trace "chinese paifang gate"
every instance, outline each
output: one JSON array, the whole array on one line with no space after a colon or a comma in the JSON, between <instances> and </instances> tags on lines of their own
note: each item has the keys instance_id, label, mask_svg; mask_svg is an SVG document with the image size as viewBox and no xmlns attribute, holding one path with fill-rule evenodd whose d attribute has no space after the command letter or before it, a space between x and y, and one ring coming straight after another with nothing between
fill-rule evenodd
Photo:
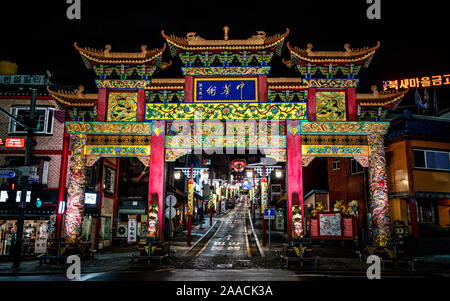
<instances>
[{"instance_id":1,"label":"chinese paifang gate","mask_svg":"<svg viewBox=\"0 0 450 301\"><path fill-rule=\"evenodd\" d=\"M202 137L192 132L186 134L187 144L180 145L168 129L173 122L182 119L191 122L198 118L223 122L227 120L264 120L270 129L271 120L280 122L279 143L274 145L263 141L256 142L267 155L280 162L286 162L288 238L301 238L304 232L302 166L306 166L316 157L352 157L369 170L370 208L375 244L381 244L390 238L391 228L385 169L384 138L390 123L382 121L388 110L396 107L406 92L402 90L378 92L374 85L370 94L355 93L359 80L358 75L362 67L367 68L380 44L355 50L345 43L343 51L315 51L310 43L305 49L284 43L290 31L270 36L261 31L247 39L229 39L229 28L225 26L223 40L207 40L192 32L181 38L161 32L167 43L161 48L149 50L143 45L140 52L113 52L109 44L101 51L74 44L87 68L95 71L98 94L86 94L81 86L77 91L65 91L47 87L53 98L68 111L72 121L66 123L66 138L71 137L71 154L69 164L67 207L64 226L59 216L59 228L64 227L66 240L76 243L81 233L81 224L84 207L85 167L93 164L102 157L136 157L149 168L148 197L148 221L150 233L156 238L163 238L164 164L188 153L212 131L203 130ZM278 59L285 44L290 52L290 60L281 60L287 68L295 68L299 76L292 78L270 78L271 60ZM154 74L171 66L172 62L162 62L163 51L169 51L173 59L181 59L183 78L153 78ZM231 146L250 143L248 139L232 139ZM224 131L221 137L227 141L227 135L234 135L234 131Z\"/></svg>"}]
</instances>

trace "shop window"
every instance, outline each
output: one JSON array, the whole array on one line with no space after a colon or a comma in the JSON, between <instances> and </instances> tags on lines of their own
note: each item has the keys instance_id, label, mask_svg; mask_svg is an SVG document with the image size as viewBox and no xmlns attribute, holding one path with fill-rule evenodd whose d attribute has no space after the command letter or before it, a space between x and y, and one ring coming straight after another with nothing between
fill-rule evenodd
<instances>
[{"instance_id":1,"label":"shop window","mask_svg":"<svg viewBox=\"0 0 450 301\"><path fill-rule=\"evenodd\" d=\"M100 238L102 240L110 240L112 231L111 230L111 217L101 217L101 221Z\"/></svg>"},{"instance_id":2,"label":"shop window","mask_svg":"<svg viewBox=\"0 0 450 301\"><path fill-rule=\"evenodd\" d=\"M82 226L82 241L90 241L91 237L92 219L93 218L89 216L85 216L83 217Z\"/></svg>"},{"instance_id":3,"label":"shop window","mask_svg":"<svg viewBox=\"0 0 450 301\"><path fill-rule=\"evenodd\" d=\"M34 157L32 159L29 177L38 183L44 185L48 185L48 174L49 170L50 158L48 157ZM24 166L25 161L23 157L5 157L5 166L17 167Z\"/></svg>"},{"instance_id":4,"label":"shop window","mask_svg":"<svg viewBox=\"0 0 450 301\"><path fill-rule=\"evenodd\" d=\"M97 162L92 166L86 167L86 191L97 191L97 184L99 180L99 164L100 160Z\"/></svg>"},{"instance_id":5,"label":"shop window","mask_svg":"<svg viewBox=\"0 0 450 301\"><path fill-rule=\"evenodd\" d=\"M112 195L116 194L115 193L115 177L116 179L115 173L116 173L115 169L107 165L105 165L104 168L104 173L103 177L104 181L103 186L104 184L104 193Z\"/></svg>"},{"instance_id":6,"label":"shop window","mask_svg":"<svg viewBox=\"0 0 450 301\"><path fill-rule=\"evenodd\" d=\"M35 115L35 119L37 122L38 129L34 131L34 134L39 135L53 135L54 112L54 108L50 107L36 107ZM29 107L22 106L16 106L11 108L11 114L15 116L19 120L24 121L29 119L30 110ZM10 123L9 134L25 134L27 133L26 129L11 119Z\"/></svg>"},{"instance_id":7,"label":"shop window","mask_svg":"<svg viewBox=\"0 0 450 301\"><path fill-rule=\"evenodd\" d=\"M418 150L416 149L413 151L414 155L414 167L417 168L431 169L440 170L450 170L450 152L437 151L425 150Z\"/></svg>"},{"instance_id":8,"label":"shop window","mask_svg":"<svg viewBox=\"0 0 450 301\"><path fill-rule=\"evenodd\" d=\"M351 174L353 175L356 174L363 173L364 171L363 167L354 159L352 158L350 161Z\"/></svg>"},{"instance_id":9,"label":"shop window","mask_svg":"<svg viewBox=\"0 0 450 301\"><path fill-rule=\"evenodd\" d=\"M420 201L418 206L419 216L419 222L422 223L435 223L435 212L434 207L431 200L428 200L424 201Z\"/></svg>"},{"instance_id":10,"label":"shop window","mask_svg":"<svg viewBox=\"0 0 450 301\"><path fill-rule=\"evenodd\" d=\"M338 160L336 161L332 161L332 170L340 170L340 161Z\"/></svg>"}]
</instances>

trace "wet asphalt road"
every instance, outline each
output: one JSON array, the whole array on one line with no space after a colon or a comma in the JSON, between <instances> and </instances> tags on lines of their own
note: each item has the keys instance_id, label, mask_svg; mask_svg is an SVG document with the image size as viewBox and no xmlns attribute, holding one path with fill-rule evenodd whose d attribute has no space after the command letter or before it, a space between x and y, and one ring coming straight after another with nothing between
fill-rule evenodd
<instances>
[{"instance_id":1,"label":"wet asphalt road","mask_svg":"<svg viewBox=\"0 0 450 301\"><path fill-rule=\"evenodd\" d=\"M221 223L217 231L208 244L201 252L198 256L225 256L233 258L244 259L249 257L248 250L249 245L248 245L244 220L247 208L245 199L243 197L236 205L234 209L224 217L222 218Z\"/></svg>"}]
</instances>

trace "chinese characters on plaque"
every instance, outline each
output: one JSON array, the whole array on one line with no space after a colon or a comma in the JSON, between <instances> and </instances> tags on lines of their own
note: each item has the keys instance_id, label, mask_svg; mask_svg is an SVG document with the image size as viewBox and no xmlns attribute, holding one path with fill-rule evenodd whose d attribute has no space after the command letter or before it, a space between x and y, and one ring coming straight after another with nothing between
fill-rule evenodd
<instances>
[{"instance_id":1,"label":"chinese characters on plaque","mask_svg":"<svg viewBox=\"0 0 450 301\"><path fill-rule=\"evenodd\" d=\"M199 102L207 101L220 102L220 101L227 102L238 102L242 101L253 102L257 102L257 78L196 78L194 81L195 90L194 97L194 101Z\"/></svg>"}]
</instances>

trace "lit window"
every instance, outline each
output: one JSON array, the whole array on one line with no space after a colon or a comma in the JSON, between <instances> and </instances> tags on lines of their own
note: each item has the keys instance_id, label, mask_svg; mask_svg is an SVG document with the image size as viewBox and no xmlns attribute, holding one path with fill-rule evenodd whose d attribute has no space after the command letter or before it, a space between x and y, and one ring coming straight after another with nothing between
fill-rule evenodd
<instances>
[{"instance_id":1,"label":"lit window","mask_svg":"<svg viewBox=\"0 0 450 301\"><path fill-rule=\"evenodd\" d=\"M36 107L35 115L35 119L37 122L37 127L38 129L33 132L36 134L53 134L54 112L54 108L48 107ZM29 117L29 107L11 107L11 114L21 121L26 121ZM15 121L11 120L10 124L9 133L12 134L26 134L26 129Z\"/></svg>"},{"instance_id":2,"label":"lit window","mask_svg":"<svg viewBox=\"0 0 450 301\"><path fill-rule=\"evenodd\" d=\"M417 168L433 169L440 170L450 170L450 152L437 151L425 150L418 150L416 149L413 151L414 155L414 167Z\"/></svg>"},{"instance_id":3,"label":"lit window","mask_svg":"<svg viewBox=\"0 0 450 301\"><path fill-rule=\"evenodd\" d=\"M340 170L340 161L332 161L332 170Z\"/></svg>"},{"instance_id":4,"label":"lit window","mask_svg":"<svg viewBox=\"0 0 450 301\"><path fill-rule=\"evenodd\" d=\"M423 200L422 201L418 201L419 221L421 223L435 223L435 214L434 207L431 200Z\"/></svg>"}]
</instances>

